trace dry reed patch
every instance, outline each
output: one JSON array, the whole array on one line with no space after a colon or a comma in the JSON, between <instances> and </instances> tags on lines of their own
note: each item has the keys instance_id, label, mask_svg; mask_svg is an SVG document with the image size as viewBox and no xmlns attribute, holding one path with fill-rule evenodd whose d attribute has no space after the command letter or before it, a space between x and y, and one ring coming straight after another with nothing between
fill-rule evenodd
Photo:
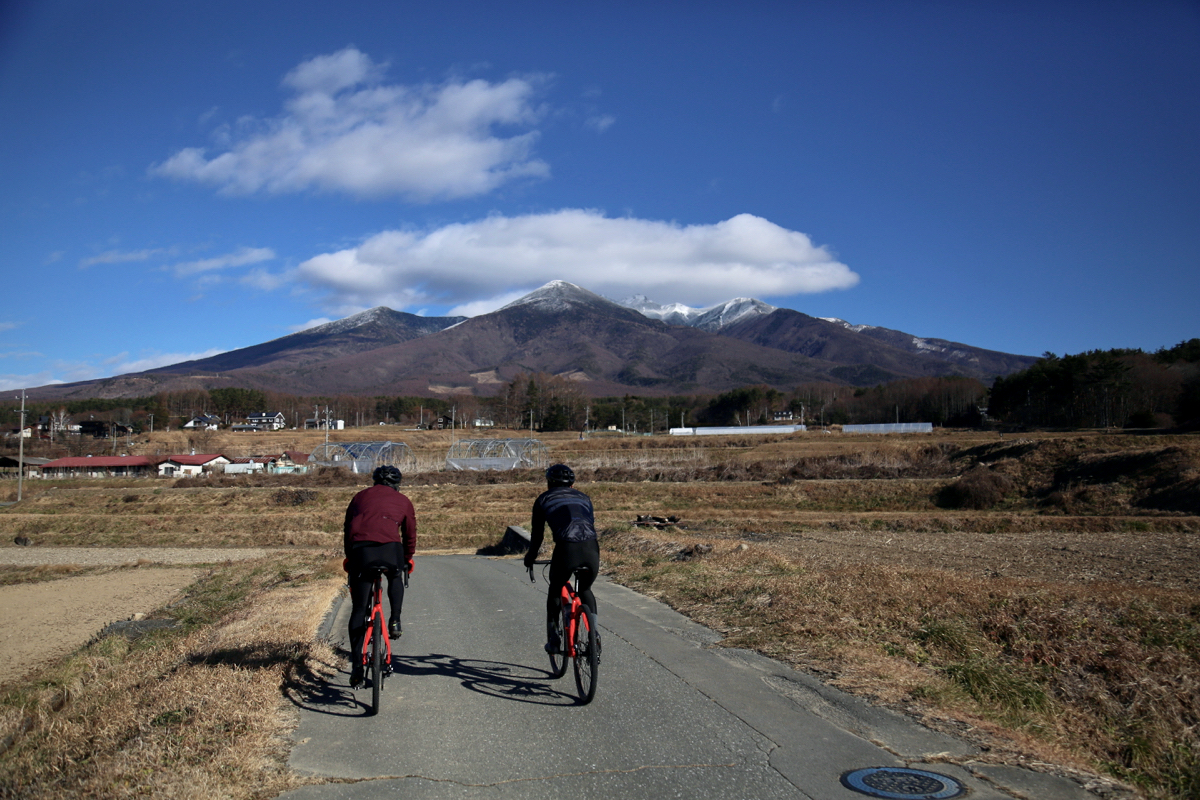
<instances>
[{"instance_id":1,"label":"dry reed patch","mask_svg":"<svg viewBox=\"0 0 1200 800\"><path fill-rule=\"evenodd\" d=\"M1200 604L1195 593L1113 584L1073 585L1044 580L998 578L984 581L945 570L813 561L771 546L718 544L709 556L685 557L683 544L697 540L641 531L611 533L602 542L606 567L618 581L658 597L725 634L725 645L753 648L826 677L843 688L936 720L957 718L976 730L996 761L1029 757L1061 763L1074 758L1136 785L1151 798L1188 798L1200 795Z\"/></svg>"},{"instance_id":2,"label":"dry reed patch","mask_svg":"<svg viewBox=\"0 0 1200 800\"><path fill-rule=\"evenodd\" d=\"M50 798L85 796L226 797L273 797L298 783L286 768L287 736L293 717L281 709L280 688L296 674L307 674L311 660L329 657L311 644L318 622L342 582L337 562L323 555L248 561L218 569L194 586L186 602L166 611L186 623L182 632L163 631L132 642L118 636L105 637L0 698L0 715L7 748L0 758L0 796Z\"/></svg>"}]
</instances>

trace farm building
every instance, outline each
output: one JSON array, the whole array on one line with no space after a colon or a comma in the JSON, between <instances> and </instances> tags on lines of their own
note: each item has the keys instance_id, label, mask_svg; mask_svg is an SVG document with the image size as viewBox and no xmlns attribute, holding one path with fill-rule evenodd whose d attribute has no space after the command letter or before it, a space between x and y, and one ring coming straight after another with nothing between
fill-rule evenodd
<instances>
[{"instance_id":1,"label":"farm building","mask_svg":"<svg viewBox=\"0 0 1200 800\"><path fill-rule=\"evenodd\" d=\"M41 468L42 477L47 478L75 477L88 478L129 477L153 477L158 461L142 456L84 456L62 458L47 462Z\"/></svg>"},{"instance_id":2,"label":"farm building","mask_svg":"<svg viewBox=\"0 0 1200 800\"><path fill-rule=\"evenodd\" d=\"M25 475L31 477L37 477L39 468L51 461L51 459L26 456L21 460L7 456L0 456L0 476L16 475L23 462Z\"/></svg>"},{"instance_id":3,"label":"farm building","mask_svg":"<svg viewBox=\"0 0 1200 800\"><path fill-rule=\"evenodd\" d=\"M193 454L169 456L158 465L158 474L163 477L187 477L196 476L206 472L222 471L231 460L220 454Z\"/></svg>"},{"instance_id":4,"label":"farm building","mask_svg":"<svg viewBox=\"0 0 1200 800\"><path fill-rule=\"evenodd\" d=\"M225 474L247 474L269 472L277 460L278 456L256 456L252 457L233 457L224 468Z\"/></svg>"}]
</instances>

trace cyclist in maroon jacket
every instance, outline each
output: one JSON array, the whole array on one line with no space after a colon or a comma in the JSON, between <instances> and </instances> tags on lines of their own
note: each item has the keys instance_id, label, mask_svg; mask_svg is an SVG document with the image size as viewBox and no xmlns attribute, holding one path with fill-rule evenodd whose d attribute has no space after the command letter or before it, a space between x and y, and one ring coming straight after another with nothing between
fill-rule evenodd
<instances>
[{"instance_id":1,"label":"cyclist in maroon jacket","mask_svg":"<svg viewBox=\"0 0 1200 800\"><path fill-rule=\"evenodd\" d=\"M352 668L350 682L353 687L363 682L362 666L358 657L362 650L371 600L372 575L364 570L374 567L387 567L387 591L390 609L388 630L390 639L401 637L401 613L405 588L399 571L413 572L416 546L416 523L414 507L409 499L398 490L403 476L395 466L380 466L373 473L374 486L357 493L347 508L344 523L344 547L352 607L349 623Z\"/></svg>"}]
</instances>

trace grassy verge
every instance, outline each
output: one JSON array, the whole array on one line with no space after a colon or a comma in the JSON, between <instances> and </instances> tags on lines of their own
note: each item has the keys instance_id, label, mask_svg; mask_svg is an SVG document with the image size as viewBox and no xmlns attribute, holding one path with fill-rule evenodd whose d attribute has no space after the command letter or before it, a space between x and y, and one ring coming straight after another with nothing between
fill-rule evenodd
<instances>
[{"instance_id":1,"label":"grassy verge","mask_svg":"<svg viewBox=\"0 0 1200 800\"><path fill-rule=\"evenodd\" d=\"M178 628L160 629L133 641L122 636L108 636L0 693L0 797L57 798L88 796L219 797L242 798L273 797L299 782L285 767L290 718L280 701L280 689L312 680L312 671L333 662L327 646L314 642L314 632L340 583L340 560L308 554L229 564L214 570L191 588L184 602L157 615L178 620Z\"/></svg>"},{"instance_id":2,"label":"grassy verge","mask_svg":"<svg viewBox=\"0 0 1200 800\"><path fill-rule=\"evenodd\" d=\"M610 533L603 541L606 568L617 581L656 597L725 634L724 645L754 649L826 678L834 685L923 718L927 723L976 740L993 760L1012 763L1030 759L1102 770L1155 798L1200 797L1200 606L1195 593L1106 583L1082 584L1000 577L985 580L935 568L899 568L815 556L799 544L719 542L713 547L686 535L624 529Z\"/></svg>"}]
</instances>

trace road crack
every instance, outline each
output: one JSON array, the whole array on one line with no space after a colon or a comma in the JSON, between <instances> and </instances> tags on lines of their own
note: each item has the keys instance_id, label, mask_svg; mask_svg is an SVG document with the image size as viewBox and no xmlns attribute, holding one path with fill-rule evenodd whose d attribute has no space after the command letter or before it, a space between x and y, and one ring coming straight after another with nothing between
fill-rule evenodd
<instances>
[{"instance_id":1,"label":"road crack","mask_svg":"<svg viewBox=\"0 0 1200 800\"><path fill-rule=\"evenodd\" d=\"M514 778L497 781L477 783L449 778L440 778L419 774L370 776L357 778L336 778L332 777L312 779L309 785L337 784L353 784L393 780L419 779L437 783L451 784L468 788L489 788L512 784L570 778L619 774L630 774L654 770L726 769L738 767L740 762L734 761L727 763L705 763L646 765L623 769L600 769L558 773L533 777Z\"/></svg>"}]
</instances>

